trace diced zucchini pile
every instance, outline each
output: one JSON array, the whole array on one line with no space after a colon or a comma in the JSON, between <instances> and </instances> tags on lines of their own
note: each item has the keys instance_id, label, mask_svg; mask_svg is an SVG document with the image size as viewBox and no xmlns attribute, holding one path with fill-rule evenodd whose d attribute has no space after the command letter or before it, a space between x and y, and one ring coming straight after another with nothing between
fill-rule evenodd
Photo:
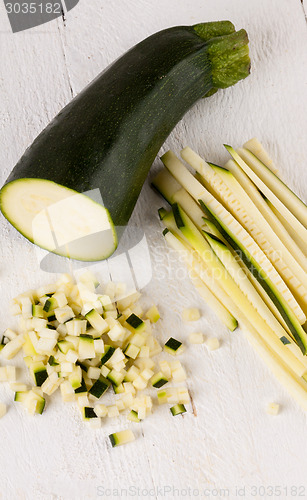
<instances>
[{"instance_id":1,"label":"diced zucchini pile","mask_svg":"<svg viewBox=\"0 0 307 500\"><path fill-rule=\"evenodd\" d=\"M76 283L72 276L64 274L55 283L21 294L12 301L11 310L13 315L19 316L18 331L6 330L1 342L1 359L10 360L21 350L32 380L32 388L16 381L16 368L12 366L0 366L0 381L9 382L15 394L14 400L21 403L31 415L44 412L46 398L59 389L64 402L76 402L83 418L93 428L100 427L102 418L116 416L126 411L128 421L137 422L143 420L152 412L154 401L151 395L142 391L148 388L159 388L171 382L178 384L186 381L187 375L180 361L163 359L156 361L152 359L163 350L152 331L152 326L160 317L157 307L153 306L144 313L139 303L140 293L135 291L128 292L123 284L108 283L101 294L102 288L91 273L85 272ZM181 405L190 401L186 386L166 388L163 402L173 405ZM165 352L176 355L183 351L183 344L172 337L164 346ZM102 397L111 389L114 396L113 404L104 404ZM113 445L123 444L129 433L122 438L111 439ZM162 400L158 391L157 401L160 405Z\"/></svg>"},{"instance_id":2,"label":"diced zucchini pile","mask_svg":"<svg viewBox=\"0 0 307 500\"><path fill-rule=\"evenodd\" d=\"M252 139L236 150L229 146L225 146L232 158L222 167L206 162L187 146L181 152L181 157L188 164L189 168L170 150L161 157L166 168L160 171L152 184L169 204L171 209L160 208L157 214L165 227L163 234L167 243L181 258L188 268L191 280L202 297L213 309L224 324L233 332L239 324L252 345L268 364L276 376L306 411L307 409L307 333L306 325L307 305L307 207L276 174L277 169L258 139ZM187 308L182 315L185 321L198 320L198 312ZM219 348L220 342L216 337L206 340L207 349L212 350ZM204 339L202 334L194 332L189 337L190 343L202 343ZM171 341L171 350L176 348Z\"/></svg>"}]
</instances>

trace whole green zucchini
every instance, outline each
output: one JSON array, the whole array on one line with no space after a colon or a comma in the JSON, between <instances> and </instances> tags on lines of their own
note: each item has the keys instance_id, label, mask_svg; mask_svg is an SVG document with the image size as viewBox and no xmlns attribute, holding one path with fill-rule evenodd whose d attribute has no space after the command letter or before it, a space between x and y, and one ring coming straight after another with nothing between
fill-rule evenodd
<instances>
[{"instance_id":1,"label":"whole green zucchini","mask_svg":"<svg viewBox=\"0 0 307 500\"><path fill-rule=\"evenodd\" d=\"M127 225L151 164L168 135L190 107L200 98L213 93L219 88L226 88L249 75L248 37L244 29L236 32L234 26L227 21L175 27L156 33L135 46L110 66L65 107L40 134L18 162L0 193L0 206L3 213L15 228L31 241L50 251L79 260L90 261L108 258L117 247L117 228Z\"/></svg>"}]
</instances>

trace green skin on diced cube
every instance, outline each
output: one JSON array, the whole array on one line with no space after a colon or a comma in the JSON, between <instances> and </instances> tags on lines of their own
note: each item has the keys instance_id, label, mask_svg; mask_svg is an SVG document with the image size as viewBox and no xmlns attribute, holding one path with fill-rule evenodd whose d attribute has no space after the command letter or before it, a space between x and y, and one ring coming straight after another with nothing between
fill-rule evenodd
<instances>
[{"instance_id":1,"label":"green skin on diced cube","mask_svg":"<svg viewBox=\"0 0 307 500\"><path fill-rule=\"evenodd\" d=\"M111 346L106 345L105 347L105 351L103 355L102 354L101 363L102 365L106 363L111 357L115 351L115 348Z\"/></svg>"},{"instance_id":2,"label":"green skin on diced cube","mask_svg":"<svg viewBox=\"0 0 307 500\"><path fill-rule=\"evenodd\" d=\"M56 321L56 318L55 314L52 313L54 312L47 314L47 318L49 322Z\"/></svg>"},{"instance_id":3,"label":"green skin on diced cube","mask_svg":"<svg viewBox=\"0 0 307 500\"><path fill-rule=\"evenodd\" d=\"M116 434L112 434L108 436L110 437L109 438L111 442L113 448L114 447L118 444L118 442L116 438Z\"/></svg>"},{"instance_id":4,"label":"green skin on diced cube","mask_svg":"<svg viewBox=\"0 0 307 500\"><path fill-rule=\"evenodd\" d=\"M67 354L68 350L72 348L73 348L73 344L70 342L66 340L59 340L57 344L59 349L63 354Z\"/></svg>"},{"instance_id":5,"label":"green skin on diced cube","mask_svg":"<svg viewBox=\"0 0 307 500\"><path fill-rule=\"evenodd\" d=\"M40 387L45 381L48 377L48 373L47 373L46 369L42 369L44 370L41 370L34 372L34 374L36 386L38 386Z\"/></svg>"},{"instance_id":6,"label":"green skin on diced cube","mask_svg":"<svg viewBox=\"0 0 307 500\"><path fill-rule=\"evenodd\" d=\"M19 392L15 392L14 401L19 402L23 402L27 396L28 395L28 391L17 391Z\"/></svg>"},{"instance_id":7,"label":"green skin on diced cube","mask_svg":"<svg viewBox=\"0 0 307 500\"><path fill-rule=\"evenodd\" d=\"M112 370L107 376L107 377L114 385L119 386L122 382L124 380L124 376L120 373L115 373L117 372Z\"/></svg>"},{"instance_id":8,"label":"green skin on diced cube","mask_svg":"<svg viewBox=\"0 0 307 500\"><path fill-rule=\"evenodd\" d=\"M290 341L284 336L280 338L281 342L285 345L290 344Z\"/></svg>"},{"instance_id":9,"label":"green skin on diced cube","mask_svg":"<svg viewBox=\"0 0 307 500\"><path fill-rule=\"evenodd\" d=\"M96 379L96 381L89 391L89 393L98 399L107 391L111 384L111 382L101 375L97 381Z\"/></svg>"},{"instance_id":10,"label":"green skin on diced cube","mask_svg":"<svg viewBox=\"0 0 307 500\"><path fill-rule=\"evenodd\" d=\"M165 344L165 348L166 348L171 351L176 352L182 344L182 343L177 340L173 338L170 338Z\"/></svg>"}]
</instances>

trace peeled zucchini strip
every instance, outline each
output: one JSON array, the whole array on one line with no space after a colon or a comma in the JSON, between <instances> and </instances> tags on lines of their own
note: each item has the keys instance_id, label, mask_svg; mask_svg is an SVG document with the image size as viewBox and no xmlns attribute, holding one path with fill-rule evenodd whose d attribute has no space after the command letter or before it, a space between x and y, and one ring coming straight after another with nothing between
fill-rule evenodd
<instances>
[{"instance_id":1,"label":"peeled zucchini strip","mask_svg":"<svg viewBox=\"0 0 307 500\"><path fill-rule=\"evenodd\" d=\"M245 253L251 261L256 277L261 278L261 284L265 287L269 287L274 293L278 299L277 303L281 313L290 316L295 316L302 325L306 320L306 317L288 288L270 262L257 244L243 227L239 223L195 178L175 155L171 150L161 158L167 168L181 185L186 189L195 200L201 201L210 208L210 211L218 217L228 235L239 244L242 255ZM222 234L225 237L223 230Z\"/></svg>"}]
</instances>

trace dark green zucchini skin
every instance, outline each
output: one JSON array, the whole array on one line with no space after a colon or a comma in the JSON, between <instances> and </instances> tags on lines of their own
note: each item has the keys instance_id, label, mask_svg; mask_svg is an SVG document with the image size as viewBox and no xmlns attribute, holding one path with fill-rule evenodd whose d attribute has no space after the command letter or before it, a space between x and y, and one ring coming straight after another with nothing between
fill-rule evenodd
<instances>
[{"instance_id":1,"label":"dark green zucchini skin","mask_svg":"<svg viewBox=\"0 0 307 500\"><path fill-rule=\"evenodd\" d=\"M246 33L242 30L237 33L229 22L199 24L193 27L174 27L152 35L131 49L104 71L60 112L35 140L19 161L8 178L7 183L22 178L38 178L50 180L80 192L100 188L103 204L107 207L116 226L122 226L127 224L153 160L170 132L187 111L198 99L220 87L225 87L246 76L249 71ZM225 57L225 68L233 66L231 77L223 83L219 82L219 59L214 55L219 45ZM231 59L234 53L238 53L237 60Z\"/></svg>"}]
</instances>

